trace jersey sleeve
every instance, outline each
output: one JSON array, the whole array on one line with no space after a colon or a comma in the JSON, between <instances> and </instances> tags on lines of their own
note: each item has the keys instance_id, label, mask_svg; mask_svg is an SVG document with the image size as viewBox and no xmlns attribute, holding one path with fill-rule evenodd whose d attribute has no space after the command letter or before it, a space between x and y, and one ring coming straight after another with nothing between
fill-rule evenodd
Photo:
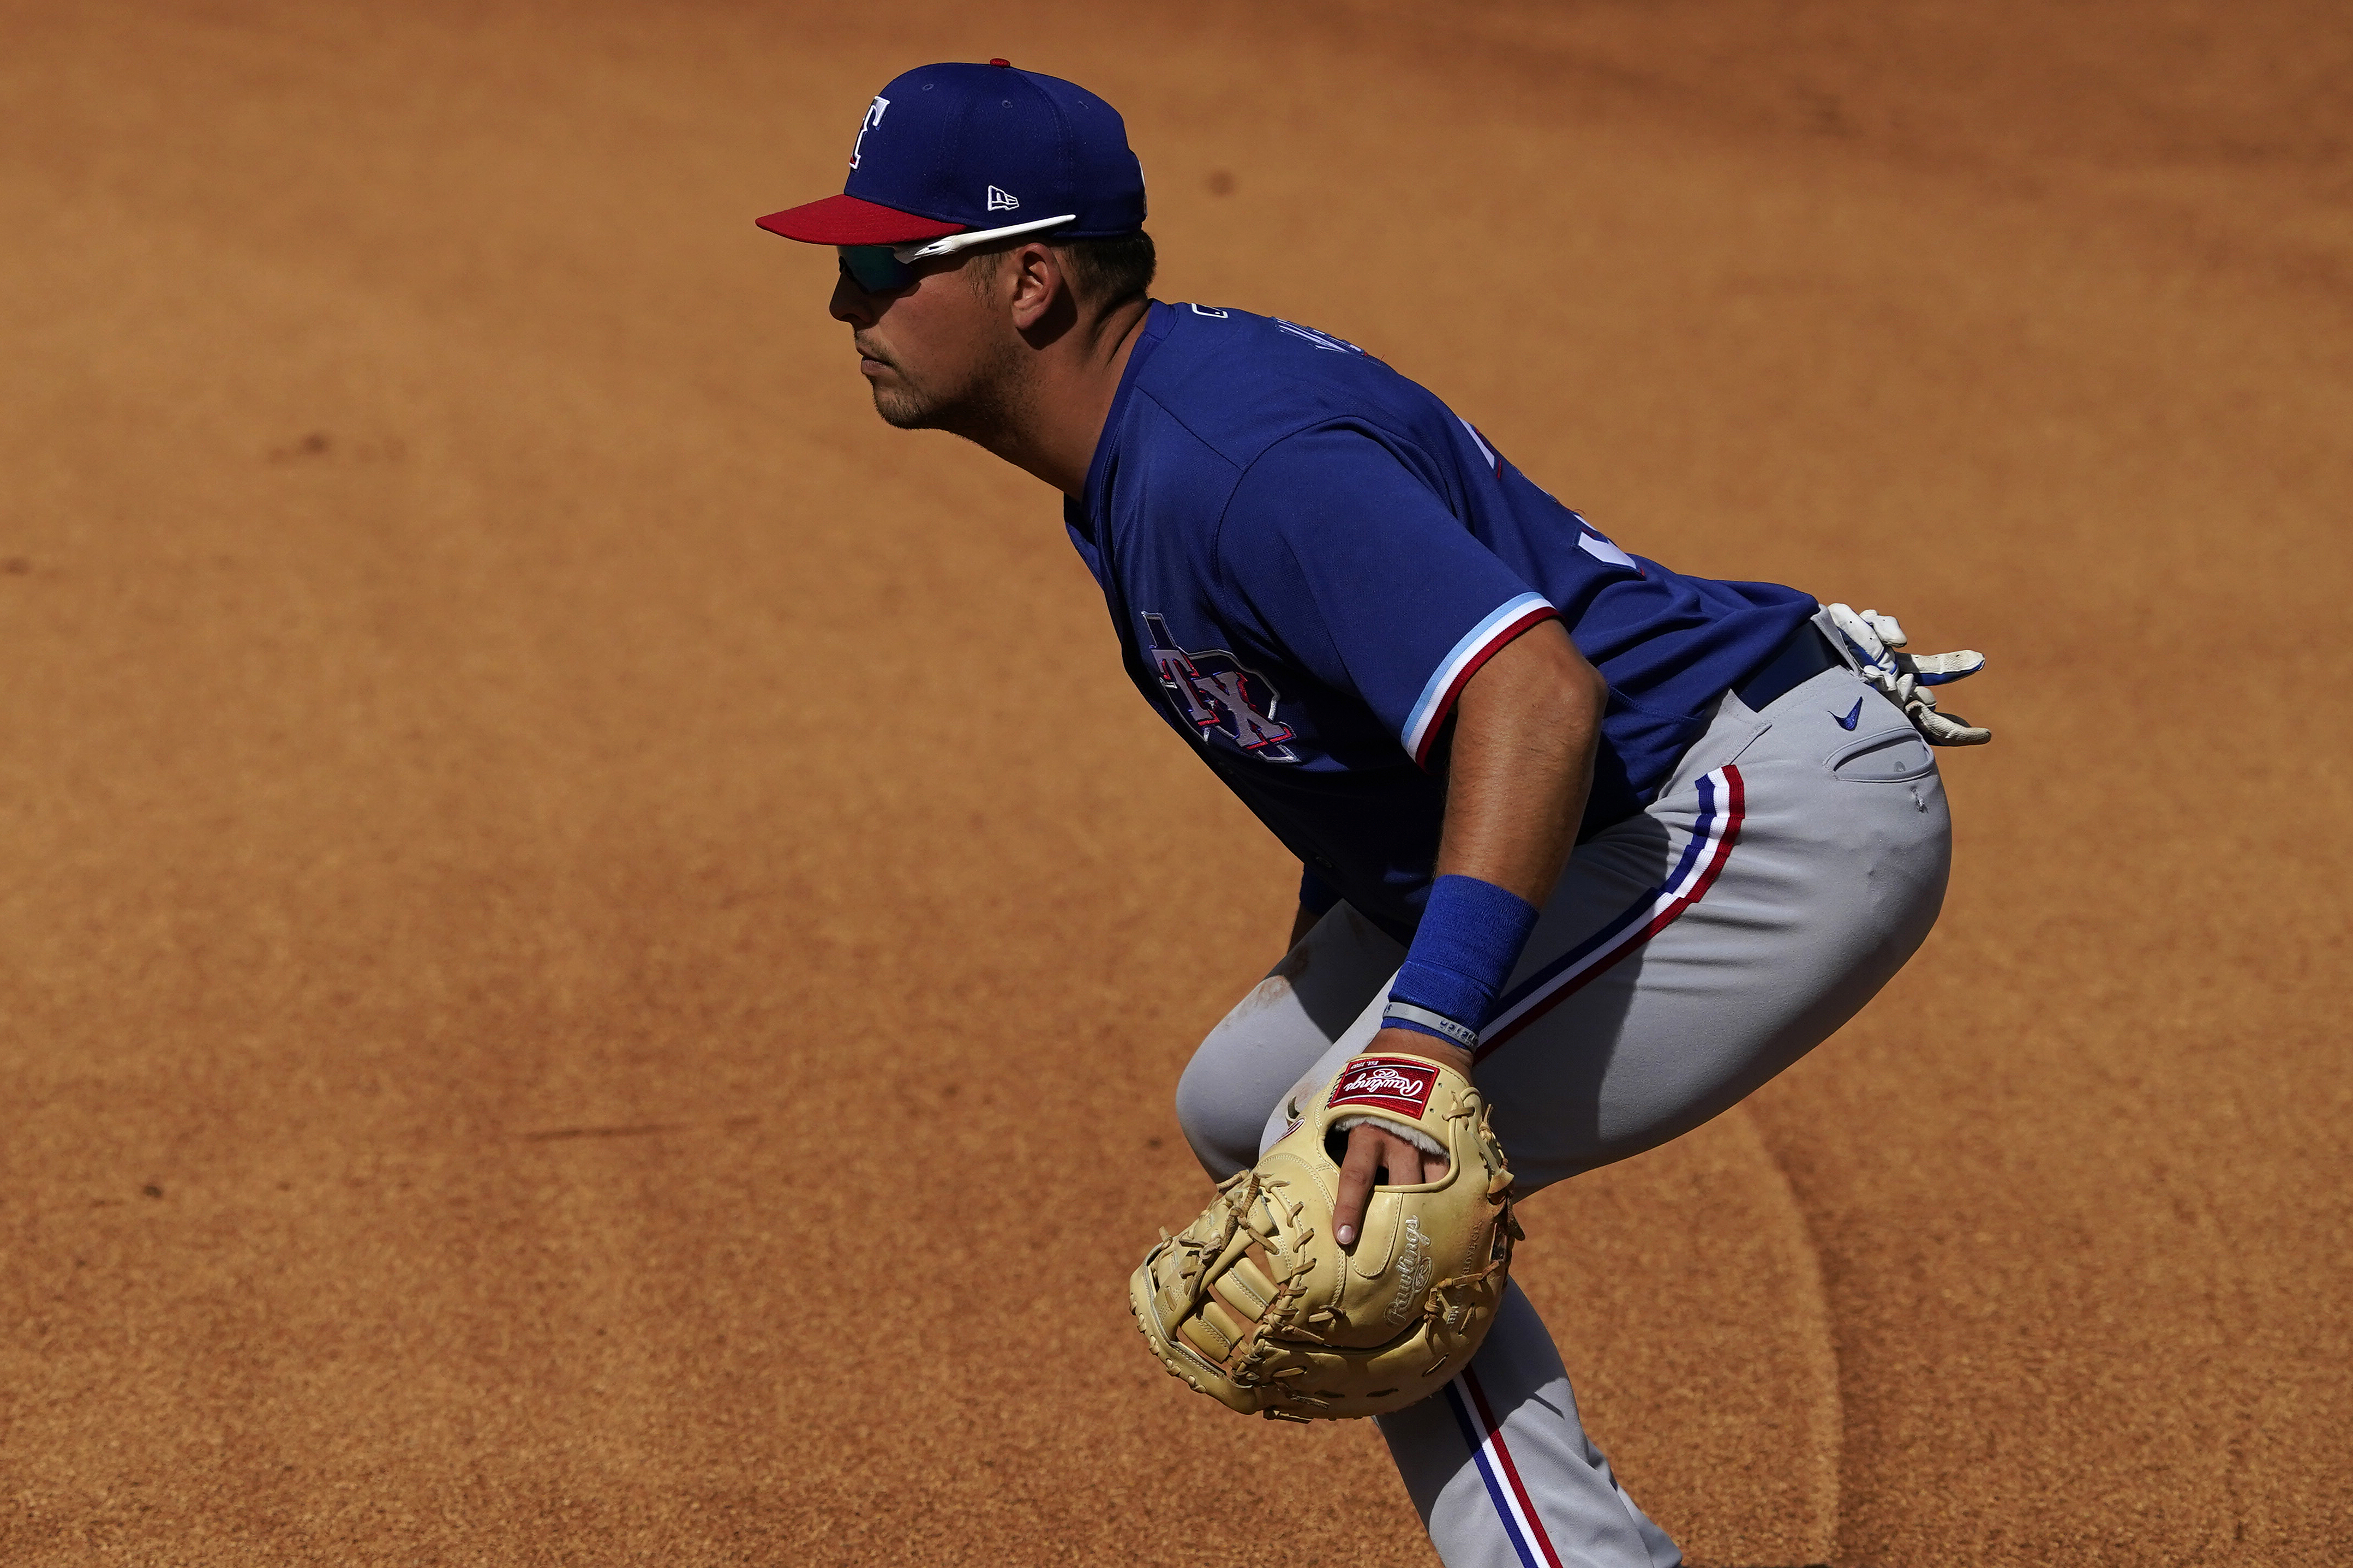
<instances>
[{"instance_id":1,"label":"jersey sleeve","mask_svg":"<svg viewBox=\"0 0 2353 1568\"><path fill-rule=\"evenodd\" d=\"M1427 479L1390 447L1361 430L1327 427L1279 441L1250 466L1233 491L1218 539L1219 560L1230 591L1249 604L1261 626L1292 660L1324 682L1360 697L1419 765L1422 764L1463 686L1492 655L1525 629L1559 613L1470 532Z\"/></svg>"}]
</instances>

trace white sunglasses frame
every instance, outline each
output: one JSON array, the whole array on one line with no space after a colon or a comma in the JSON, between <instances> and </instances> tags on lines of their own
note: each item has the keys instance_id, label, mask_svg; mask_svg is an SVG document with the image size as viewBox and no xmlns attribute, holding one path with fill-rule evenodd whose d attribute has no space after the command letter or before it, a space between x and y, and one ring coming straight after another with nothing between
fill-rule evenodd
<instances>
[{"instance_id":1,"label":"white sunglasses frame","mask_svg":"<svg viewBox=\"0 0 2353 1568\"><path fill-rule=\"evenodd\" d=\"M934 240L892 247L892 257L902 265L955 253L978 245L1074 221L1077 215L1072 214L1030 221L997 228L955 234Z\"/></svg>"}]
</instances>

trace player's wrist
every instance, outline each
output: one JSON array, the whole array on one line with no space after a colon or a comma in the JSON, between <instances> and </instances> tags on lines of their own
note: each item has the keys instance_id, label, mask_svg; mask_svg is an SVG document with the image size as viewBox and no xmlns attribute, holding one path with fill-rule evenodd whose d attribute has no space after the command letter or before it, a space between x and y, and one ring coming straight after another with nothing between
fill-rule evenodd
<instances>
[{"instance_id":1,"label":"player's wrist","mask_svg":"<svg viewBox=\"0 0 2353 1568\"><path fill-rule=\"evenodd\" d=\"M1432 1033L1386 1025L1358 1054L1363 1057L1401 1053L1435 1061L1468 1077L1475 1067L1473 1052Z\"/></svg>"},{"instance_id":2,"label":"player's wrist","mask_svg":"<svg viewBox=\"0 0 2353 1568\"><path fill-rule=\"evenodd\" d=\"M1472 1052L1535 924L1538 912L1528 901L1493 883L1465 875L1440 877L1432 885L1409 952L1391 984L1386 1025L1440 1038Z\"/></svg>"},{"instance_id":3,"label":"player's wrist","mask_svg":"<svg viewBox=\"0 0 2353 1568\"><path fill-rule=\"evenodd\" d=\"M1475 1051L1479 1041L1477 1028L1432 1010L1392 998L1386 1006L1382 1021L1385 1029L1414 1033L1447 1042L1462 1050Z\"/></svg>"}]
</instances>

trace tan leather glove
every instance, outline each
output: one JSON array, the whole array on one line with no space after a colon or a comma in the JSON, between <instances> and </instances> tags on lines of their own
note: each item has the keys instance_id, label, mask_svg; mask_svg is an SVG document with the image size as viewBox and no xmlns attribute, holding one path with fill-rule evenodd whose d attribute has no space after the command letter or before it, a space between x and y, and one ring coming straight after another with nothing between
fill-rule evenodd
<instances>
[{"instance_id":1,"label":"tan leather glove","mask_svg":"<svg viewBox=\"0 0 2353 1568\"><path fill-rule=\"evenodd\" d=\"M1463 1369L1482 1341L1501 1303L1517 1226L1511 1214L1511 1177L1479 1091L1463 1075L1426 1058L1393 1054L1351 1059L1303 1118L1253 1167L1223 1183L1208 1210L1176 1237L1163 1236L1131 1278L1131 1305L1148 1343L1171 1373L1237 1411L1291 1420L1367 1416L1402 1408L1430 1395ZM1335 1124L1357 1117L1384 1121L1436 1141L1451 1163L1437 1182L1374 1190L1356 1247L1344 1252L1331 1235L1339 1170L1333 1154Z\"/></svg>"}]
</instances>

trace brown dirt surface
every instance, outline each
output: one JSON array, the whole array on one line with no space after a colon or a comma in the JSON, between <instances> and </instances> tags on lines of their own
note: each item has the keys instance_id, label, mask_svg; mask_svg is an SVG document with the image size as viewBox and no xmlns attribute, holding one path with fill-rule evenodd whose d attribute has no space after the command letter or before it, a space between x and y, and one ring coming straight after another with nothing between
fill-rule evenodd
<instances>
[{"instance_id":1,"label":"brown dirt surface","mask_svg":"<svg viewBox=\"0 0 2353 1568\"><path fill-rule=\"evenodd\" d=\"M1164 296L1280 311L1363 342L1474 416L1520 464L1629 545L1706 575L1767 578L1902 613L1922 647L1982 647L1992 668L1957 704L2000 739L1947 765L1959 835L1952 898L1930 945L1862 1018L1750 1103L1685 1141L1534 1202L1523 1268L1628 1485L1704 1564L2329 1563L2353 1542L2345 851L2353 323L2353 29L2320 3L1736 0L1180 7L570 4L0 3L0 800L12 862L0 895L0 1560L12 1563L1425 1563L1433 1560L1369 1427L1244 1424L1164 1378L1135 1340L1121 1290L1145 1243L1203 1196L1168 1104L1189 1046L1264 967L1288 918L1289 861L1134 698L1049 493L957 441L882 428L824 305L831 258L756 233L754 215L835 189L858 106L910 63L997 54L1091 83L1124 110L1151 181Z\"/></svg>"}]
</instances>

